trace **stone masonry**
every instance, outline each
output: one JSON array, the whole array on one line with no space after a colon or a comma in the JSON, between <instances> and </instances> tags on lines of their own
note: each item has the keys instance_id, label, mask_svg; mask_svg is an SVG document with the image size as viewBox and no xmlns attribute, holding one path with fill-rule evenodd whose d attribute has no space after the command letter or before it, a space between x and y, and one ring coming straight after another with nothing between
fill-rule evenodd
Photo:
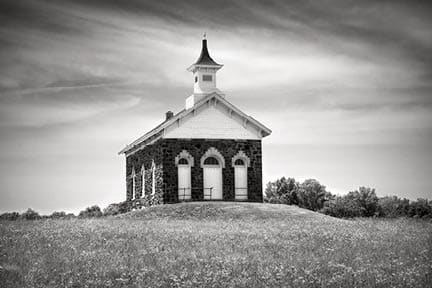
<instances>
[{"instance_id":1,"label":"stone masonry","mask_svg":"<svg viewBox=\"0 0 432 288\"><path fill-rule=\"evenodd\" d=\"M191 168L191 172L192 200L203 200L203 170L200 164L201 157L212 147L218 150L224 158L226 167L222 169L223 189L223 201L235 201L234 174L234 167L231 166L232 159L239 151L243 151L250 160L247 177L248 191L248 201L253 202L263 202L262 187L262 161L261 140L239 140L217 139L161 139L150 145L126 157L127 200L142 197L142 183L141 168L144 163L145 170L145 194L150 195L152 191L152 167L154 162L156 185L156 195L162 198L164 203L174 203L178 202L178 182L177 167L175 163L175 157L185 150L190 153L194 160L194 164ZM136 195L132 195L132 169L135 168L136 180Z\"/></svg>"}]
</instances>

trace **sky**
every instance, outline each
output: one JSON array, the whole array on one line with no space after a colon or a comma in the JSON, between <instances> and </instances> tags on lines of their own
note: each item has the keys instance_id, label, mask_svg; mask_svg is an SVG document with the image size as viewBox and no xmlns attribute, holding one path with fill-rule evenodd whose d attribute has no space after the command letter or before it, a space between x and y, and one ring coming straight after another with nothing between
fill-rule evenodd
<instances>
[{"instance_id":1,"label":"sky","mask_svg":"<svg viewBox=\"0 0 432 288\"><path fill-rule=\"evenodd\" d=\"M0 211L24 211L30 207L45 215L55 211L78 212L93 204L102 207L125 200L125 158L117 153L125 146L163 121L167 110L180 111L193 88L193 75L185 70L199 57L202 35L206 31L210 54L215 61L225 65L217 74L218 88L226 94L227 100L271 129L274 133L263 139L263 183L283 176L302 181L309 178L317 179L333 193L343 194L362 186L375 187L378 196L395 195L411 199L432 197L432 6L425 1L176 1L100 0L64 1L2 0L0 4Z\"/></svg>"}]
</instances>

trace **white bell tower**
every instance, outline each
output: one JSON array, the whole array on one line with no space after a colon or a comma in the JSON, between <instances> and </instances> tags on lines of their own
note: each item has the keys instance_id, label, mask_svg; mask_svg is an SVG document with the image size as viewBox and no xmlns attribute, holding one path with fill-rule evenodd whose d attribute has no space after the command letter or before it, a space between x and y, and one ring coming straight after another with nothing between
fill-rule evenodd
<instances>
[{"instance_id":1,"label":"white bell tower","mask_svg":"<svg viewBox=\"0 0 432 288\"><path fill-rule=\"evenodd\" d=\"M215 62L210 56L207 47L207 40L204 33L204 37L202 41L202 46L201 53L196 63L192 64L187 70L193 73L194 87L193 94L186 99L186 109L193 107L198 101L207 95L211 93L216 92L222 94L216 86L216 72L224 66Z\"/></svg>"}]
</instances>

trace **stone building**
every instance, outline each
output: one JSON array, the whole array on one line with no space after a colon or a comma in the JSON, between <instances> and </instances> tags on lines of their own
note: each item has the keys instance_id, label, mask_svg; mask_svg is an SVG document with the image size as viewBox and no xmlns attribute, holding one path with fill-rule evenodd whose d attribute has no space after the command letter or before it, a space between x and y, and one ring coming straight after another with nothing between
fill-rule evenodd
<instances>
[{"instance_id":1,"label":"stone building","mask_svg":"<svg viewBox=\"0 0 432 288\"><path fill-rule=\"evenodd\" d=\"M173 203L181 201L202 200L248 201L263 202L262 183L262 158L261 139L271 134L271 130L227 101L226 97L216 86L216 72L223 67L210 57L207 47L207 40L203 38L201 53L197 61L187 69L193 73L193 94L186 99L185 108L175 115L170 111L167 112L165 121L124 148L119 154L126 154L126 200L149 198L155 198L164 203Z\"/></svg>"}]
</instances>

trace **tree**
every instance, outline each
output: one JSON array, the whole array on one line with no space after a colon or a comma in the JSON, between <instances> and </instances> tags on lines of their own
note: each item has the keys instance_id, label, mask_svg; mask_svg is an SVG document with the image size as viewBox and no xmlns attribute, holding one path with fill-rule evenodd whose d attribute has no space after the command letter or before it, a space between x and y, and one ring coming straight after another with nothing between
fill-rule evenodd
<instances>
[{"instance_id":1,"label":"tree","mask_svg":"<svg viewBox=\"0 0 432 288\"><path fill-rule=\"evenodd\" d=\"M334 196L323 204L325 205L321 211L321 212L327 215L334 216L332 217L347 218L354 217L359 215L359 209L358 209L352 205L352 202L348 201L348 199L344 196Z\"/></svg>"},{"instance_id":2,"label":"tree","mask_svg":"<svg viewBox=\"0 0 432 288\"><path fill-rule=\"evenodd\" d=\"M298 203L299 207L302 207L310 210L317 211L323 208L324 202L330 199L331 193L326 191L326 187L320 184L317 180L313 179L308 179L299 185L297 196L298 196Z\"/></svg>"},{"instance_id":3,"label":"tree","mask_svg":"<svg viewBox=\"0 0 432 288\"><path fill-rule=\"evenodd\" d=\"M428 201L427 199L418 198L417 201L411 201L409 209L408 214L410 217L414 217L425 218L432 217L432 207Z\"/></svg>"},{"instance_id":4,"label":"tree","mask_svg":"<svg viewBox=\"0 0 432 288\"><path fill-rule=\"evenodd\" d=\"M334 196L329 199L325 204L321 212L325 214L337 217L347 218L352 217L365 217L378 216L382 214L378 201L378 197L376 196L375 189L370 188L366 187L359 187L359 190L352 191L345 195L341 196Z\"/></svg>"},{"instance_id":5,"label":"tree","mask_svg":"<svg viewBox=\"0 0 432 288\"><path fill-rule=\"evenodd\" d=\"M101 217L102 215L101 209L96 205L93 205L95 206L88 207L84 210L79 213L78 217L81 218L86 218Z\"/></svg>"},{"instance_id":6,"label":"tree","mask_svg":"<svg viewBox=\"0 0 432 288\"><path fill-rule=\"evenodd\" d=\"M18 212L7 212L0 215L0 220L5 220L14 221L18 219L19 219L20 215Z\"/></svg>"},{"instance_id":7,"label":"tree","mask_svg":"<svg viewBox=\"0 0 432 288\"><path fill-rule=\"evenodd\" d=\"M65 217L65 219L72 219L76 217L73 213L68 213Z\"/></svg>"},{"instance_id":8,"label":"tree","mask_svg":"<svg viewBox=\"0 0 432 288\"><path fill-rule=\"evenodd\" d=\"M346 196L353 206L359 209L357 216L361 217L365 217L378 216L379 212L378 205L378 197L376 196L375 189L367 187L359 187L359 190L349 192Z\"/></svg>"},{"instance_id":9,"label":"tree","mask_svg":"<svg viewBox=\"0 0 432 288\"><path fill-rule=\"evenodd\" d=\"M105 216L110 216L120 214L120 204L112 203L114 204L111 204L103 210L104 217Z\"/></svg>"},{"instance_id":10,"label":"tree","mask_svg":"<svg viewBox=\"0 0 432 288\"><path fill-rule=\"evenodd\" d=\"M38 212L35 211L30 208L28 208L28 210L22 214L21 213L21 218L27 220L34 220L41 219L41 217Z\"/></svg>"},{"instance_id":11,"label":"tree","mask_svg":"<svg viewBox=\"0 0 432 288\"><path fill-rule=\"evenodd\" d=\"M409 206L410 208L409 200L405 198L403 199L400 198L396 196L386 196L378 199L378 204L380 216L387 217L395 217L408 216Z\"/></svg>"},{"instance_id":12,"label":"tree","mask_svg":"<svg viewBox=\"0 0 432 288\"><path fill-rule=\"evenodd\" d=\"M54 212L48 217L54 219L59 219L66 218L66 213L63 211L60 212L56 211Z\"/></svg>"},{"instance_id":13,"label":"tree","mask_svg":"<svg viewBox=\"0 0 432 288\"><path fill-rule=\"evenodd\" d=\"M282 177L281 179L277 179L275 182L271 182L267 183L267 186L265 190L266 197L266 201L272 203L276 203L287 204L291 205L294 204L298 204L297 189L298 191L298 182L296 182L294 178L288 178Z\"/></svg>"}]
</instances>

